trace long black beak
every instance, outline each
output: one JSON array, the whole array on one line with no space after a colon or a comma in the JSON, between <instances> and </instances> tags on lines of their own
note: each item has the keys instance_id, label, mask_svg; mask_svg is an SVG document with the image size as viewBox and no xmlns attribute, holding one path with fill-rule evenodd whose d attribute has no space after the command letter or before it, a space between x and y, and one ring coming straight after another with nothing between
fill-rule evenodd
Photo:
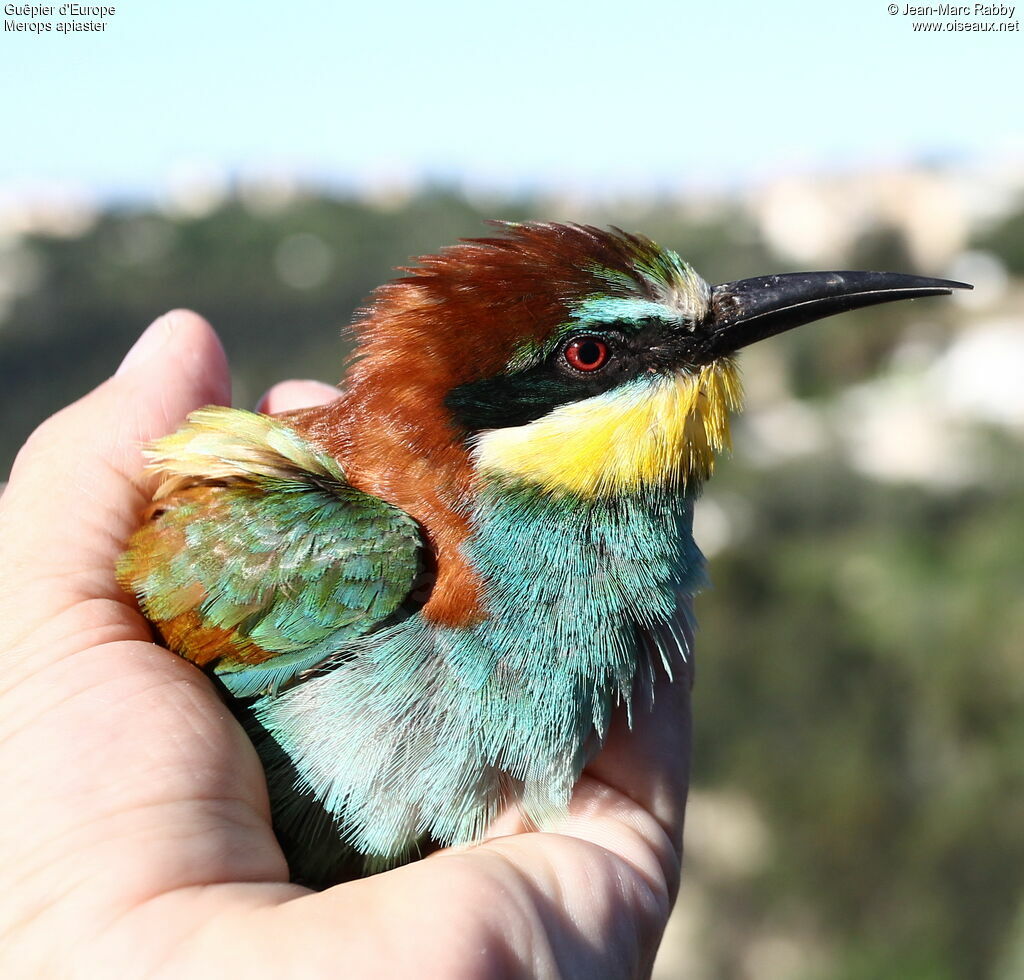
<instances>
[{"instance_id":1,"label":"long black beak","mask_svg":"<svg viewBox=\"0 0 1024 980\"><path fill-rule=\"evenodd\" d=\"M713 286L708 320L707 353L714 357L735 351L754 342L831 315L891 301L949 294L955 289L973 289L972 284L886 272L834 271L784 274L758 277Z\"/></svg>"}]
</instances>

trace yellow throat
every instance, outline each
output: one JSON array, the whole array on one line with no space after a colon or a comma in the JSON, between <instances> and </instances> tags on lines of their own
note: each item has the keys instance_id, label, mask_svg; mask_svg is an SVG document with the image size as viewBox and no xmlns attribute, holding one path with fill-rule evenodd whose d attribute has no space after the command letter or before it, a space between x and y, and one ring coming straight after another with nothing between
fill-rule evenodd
<instances>
[{"instance_id":1,"label":"yellow throat","mask_svg":"<svg viewBox=\"0 0 1024 980\"><path fill-rule=\"evenodd\" d=\"M524 481L550 491L563 491L586 497L635 493L654 486L675 485L683 487L710 477L716 454L731 447L729 413L739 409L742 399L738 372L733 358L721 358L690 373L645 376L603 394L560 407L528 425L487 431L476 441L475 458L479 472Z\"/></svg>"}]
</instances>

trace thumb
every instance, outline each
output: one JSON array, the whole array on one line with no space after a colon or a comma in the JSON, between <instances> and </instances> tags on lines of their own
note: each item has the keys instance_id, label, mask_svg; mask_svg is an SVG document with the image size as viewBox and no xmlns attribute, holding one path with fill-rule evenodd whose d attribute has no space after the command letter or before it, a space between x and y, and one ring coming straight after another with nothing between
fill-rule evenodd
<instances>
[{"instance_id":1,"label":"thumb","mask_svg":"<svg viewBox=\"0 0 1024 980\"><path fill-rule=\"evenodd\" d=\"M76 601L94 598L123 598L114 578L114 564L148 499L141 449L145 443L174 429L188 412L204 404L230 402L230 382L225 354L211 327L200 315L178 309L158 319L147 329L126 356L116 374L87 395L47 420L34 432L15 460L7 490L0 501L0 570L19 586L18 609L2 610L23 621L27 615L37 622Z\"/></svg>"}]
</instances>

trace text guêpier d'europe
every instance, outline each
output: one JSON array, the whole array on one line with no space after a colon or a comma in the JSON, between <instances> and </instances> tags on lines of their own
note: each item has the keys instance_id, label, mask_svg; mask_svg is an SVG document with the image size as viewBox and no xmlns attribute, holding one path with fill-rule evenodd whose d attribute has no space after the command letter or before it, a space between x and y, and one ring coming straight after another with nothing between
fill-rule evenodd
<instances>
[{"instance_id":1,"label":"text gu\u00eapier d'europe","mask_svg":"<svg viewBox=\"0 0 1024 980\"><path fill-rule=\"evenodd\" d=\"M113 17L117 9L113 6L72 3L31 5L10 3L4 5L4 31L35 34L56 33L100 32L106 31L107 18ZM67 20L53 20L53 18L71 18Z\"/></svg>"}]
</instances>

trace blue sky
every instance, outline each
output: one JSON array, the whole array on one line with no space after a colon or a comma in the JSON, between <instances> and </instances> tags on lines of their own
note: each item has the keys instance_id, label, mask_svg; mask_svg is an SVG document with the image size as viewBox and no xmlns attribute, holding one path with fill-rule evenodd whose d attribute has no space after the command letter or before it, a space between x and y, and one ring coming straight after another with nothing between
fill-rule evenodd
<instances>
[{"instance_id":1,"label":"blue sky","mask_svg":"<svg viewBox=\"0 0 1024 980\"><path fill-rule=\"evenodd\" d=\"M150 195L183 165L237 173L292 172L335 184L371 182L377 176L452 178L499 189L549 185L638 190L742 183L781 172L838 169L915 159L971 158L1023 147L1024 34L914 34L908 17L888 15L886 2L859 0L841 5L804 2L689 3L646 0L631 2L392 2L359 5L325 0L282 2L113 0L116 11L102 34L0 35L3 151L0 155L0 187L16 189L36 181L67 181L105 197Z\"/></svg>"}]
</instances>

